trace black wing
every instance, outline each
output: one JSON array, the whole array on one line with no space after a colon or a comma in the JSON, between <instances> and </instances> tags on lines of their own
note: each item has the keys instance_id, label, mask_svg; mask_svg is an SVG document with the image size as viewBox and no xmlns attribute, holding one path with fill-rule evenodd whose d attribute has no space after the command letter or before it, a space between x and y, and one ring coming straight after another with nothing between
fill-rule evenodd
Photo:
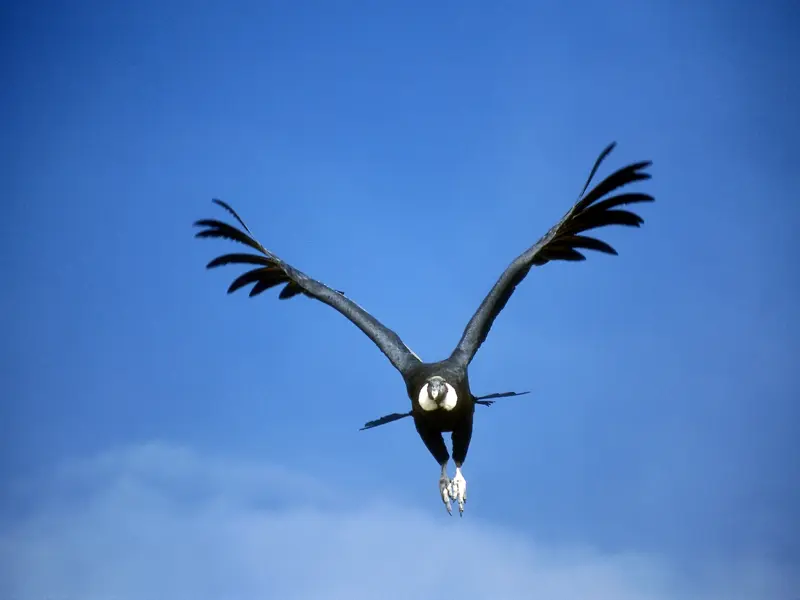
<instances>
[{"instance_id":1,"label":"black wing","mask_svg":"<svg viewBox=\"0 0 800 600\"><path fill-rule=\"evenodd\" d=\"M404 375L411 366L421 363L417 356L406 346L395 332L389 329L351 300L345 297L343 292L332 289L289 265L267 250L253 237L252 233L235 211L223 201L214 199L214 203L219 204L234 216L244 231L219 220L211 219L199 220L193 225L205 228L195 235L200 238L227 238L248 246L260 254L238 253L222 255L208 263L208 269L228 264L249 264L257 267L236 278L228 288L229 294L249 284L255 284L250 291L251 298L275 286L286 284L278 295L279 299L288 299L301 294L318 300L334 308L356 325L371 339L388 358L394 367Z\"/></svg>"},{"instance_id":2,"label":"black wing","mask_svg":"<svg viewBox=\"0 0 800 600\"><path fill-rule=\"evenodd\" d=\"M653 196L639 193L626 193L605 197L610 193L628 184L651 178L643 170L651 165L651 161L633 163L614 172L586 194L586 190L601 163L616 146L614 141L599 156L576 203L555 226L550 229L538 242L514 260L501 276L470 320L453 354L453 358L465 366L470 362L486 338L495 319L505 306L516 287L526 276L533 266L541 266L552 260L581 261L586 259L579 249L591 250L616 255L616 250L606 243L580 234L589 230L609 225L639 226L644 220L633 212L617 209L621 205L653 201Z\"/></svg>"}]
</instances>

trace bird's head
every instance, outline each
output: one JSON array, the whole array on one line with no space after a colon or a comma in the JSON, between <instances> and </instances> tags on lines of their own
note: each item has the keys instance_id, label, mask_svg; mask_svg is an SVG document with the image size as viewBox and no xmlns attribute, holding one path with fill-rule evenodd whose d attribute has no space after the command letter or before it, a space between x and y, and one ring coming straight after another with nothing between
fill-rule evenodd
<instances>
[{"instance_id":1,"label":"bird's head","mask_svg":"<svg viewBox=\"0 0 800 600\"><path fill-rule=\"evenodd\" d=\"M438 405L442 405L445 401L448 391L448 390L445 380L439 376L434 376L427 380L427 392L430 399Z\"/></svg>"}]
</instances>

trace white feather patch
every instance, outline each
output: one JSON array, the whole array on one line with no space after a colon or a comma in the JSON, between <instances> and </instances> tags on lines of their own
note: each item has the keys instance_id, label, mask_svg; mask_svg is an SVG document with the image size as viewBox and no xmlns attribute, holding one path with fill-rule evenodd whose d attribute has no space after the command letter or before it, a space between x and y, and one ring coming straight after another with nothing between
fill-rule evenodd
<instances>
[{"instance_id":1,"label":"white feather patch","mask_svg":"<svg viewBox=\"0 0 800 600\"><path fill-rule=\"evenodd\" d=\"M428 384L426 383L422 388L418 396L418 401L421 407L425 411L430 411L434 410L438 408L436 402L431 399L428 394Z\"/></svg>"},{"instance_id":2,"label":"white feather patch","mask_svg":"<svg viewBox=\"0 0 800 600\"><path fill-rule=\"evenodd\" d=\"M426 383L419 392L418 401L421 408L426 412L436 410L440 406L428 396L428 384ZM458 396L456 390L448 383L446 383L447 393L445 396L444 402L441 408L447 411L453 410L456 406L458 402Z\"/></svg>"},{"instance_id":3,"label":"white feather patch","mask_svg":"<svg viewBox=\"0 0 800 600\"><path fill-rule=\"evenodd\" d=\"M448 411L452 410L456 407L458 400L458 396L454 388L448 383L446 383L447 392L443 406L444 410Z\"/></svg>"}]
</instances>

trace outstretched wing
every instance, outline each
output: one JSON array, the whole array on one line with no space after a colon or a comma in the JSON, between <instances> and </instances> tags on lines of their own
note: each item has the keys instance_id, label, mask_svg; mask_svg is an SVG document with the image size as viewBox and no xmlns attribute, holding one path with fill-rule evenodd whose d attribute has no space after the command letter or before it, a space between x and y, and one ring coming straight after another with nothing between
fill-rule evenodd
<instances>
[{"instance_id":1,"label":"outstretched wing","mask_svg":"<svg viewBox=\"0 0 800 600\"><path fill-rule=\"evenodd\" d=\"M576 204L535 244L514 260L500 277L469 322L453 354L453 358L465 366L470 362L486 338L495 319L505 306L515 289L526 276L533 266L541 266L552 260L581 261L586 257L578 250L593 250L609 254L616 255L616 250L603 241L580 234L593 229L609 225L639 226L644 220L632 211L617 209L622 205L654 201L652 196L639 193L624 193L608 196L612 192L628 184L652 177L643 170L652 165L651 161L633 163L614 172L587 193L587 188L601 163L616 146L614 141L598 157Z\"/></svg>"},{"instance_id":2,"label":"outstretched wing","mask_svg":"<svg viewBox=\"0 0 800 600\"><path fill-rule=\"evenodd\" d=\"M258 253L237 253L222 255L207 264L209 269L229 264L244 264L257 266L235 279L228 288L229 294L249 284L254 284L249 294L252 298L273 287L285 284L278 297L283 300L303 295L316 299L334 308L351 321L369 337L387 357L395 368L404 374L414 365L420 363L419 359L402 341L396 333L385 326L340 291L334 290L294 268L266 249L253 237L252 233L235 211L223 201L214 198L213 202L221 206L234 216L243 230L216 219L197 220L194 225L205 228L194 237L205 238L224 238L236 241L253 249Z\"/></svg>"}]
</instances>

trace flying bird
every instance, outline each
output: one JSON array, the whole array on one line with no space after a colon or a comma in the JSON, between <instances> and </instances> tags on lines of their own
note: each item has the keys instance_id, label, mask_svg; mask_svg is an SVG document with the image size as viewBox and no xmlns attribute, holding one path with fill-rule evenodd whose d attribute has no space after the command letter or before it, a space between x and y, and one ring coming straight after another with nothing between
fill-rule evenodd
<instances>
[{"instance_id":1,"label":"flying bird","mask_svg":"<svg viewBox=\"0 0 800 600\"><path fill-rule=\"evenodd\" d=\"M218 199L212 200L233 215L241 229L214 218L196 221L195 226L204 228L195 235L200 238L226 238L250 247L256 253L235 253L222 255L206 264L209 269L229 264L250 265L255 267L236 278L229 286L228 294L253 283L249 293L251 298L275 286L284 285L277 298L284 300L299 296L315 299L335 309L367 335L402 376L411 405L410 412L392 414L367 423L362 429L367 429L410 416L421 439L440 467L438 482L439 493L448 513L452 514L452 502L456 502L462 516L467 498L467 483L462 472L472 437L475 405L491 405L491 398L519 395L515 392L477 396L472 394L468 374L468 367L489 333L493 323L517 287L534 267L540 267L552 261L583 261L586 249L616 256L616 250L606 242L583 234L588 231L610 225L639 227L644 219L621 206L654 201L651 195L631 192L610 195L630 183L650 179L650 174L644 171L653 163L646 161L632 163L615 171L586 193L601 163L616 146L614 141L598 157L576 202L545 235L511 262L488 293L470 320L450 356L438 362L425 362L406 345L395 332L384 325L341 291L331 288L284 261L260 244L241 218L229 205ZM452 456L455 466L455 476L450 480L447 468L451 457L442 435L451 433Z\"/></svg>"}]
</instances>

